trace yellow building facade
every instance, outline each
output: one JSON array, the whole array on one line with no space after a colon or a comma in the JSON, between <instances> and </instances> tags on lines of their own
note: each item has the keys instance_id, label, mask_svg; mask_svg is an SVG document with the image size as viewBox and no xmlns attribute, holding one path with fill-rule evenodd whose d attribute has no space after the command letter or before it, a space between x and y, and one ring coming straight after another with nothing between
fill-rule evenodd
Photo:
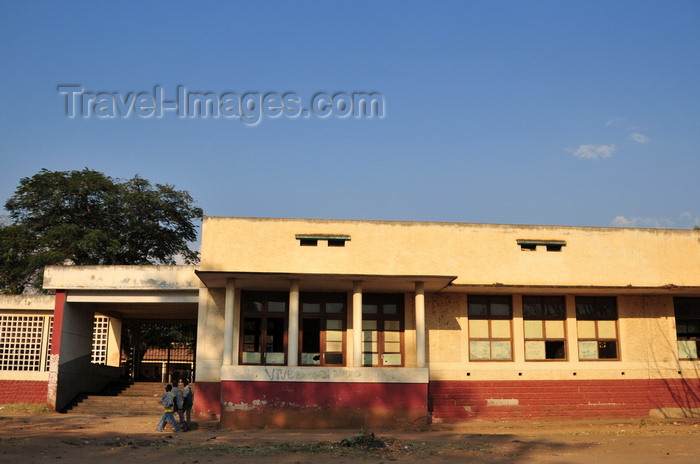
<instances>
[{"instance_id":1,"label":"yellow building facade","mask_svg":"<svg viewBox=\"0 0 700 464\"><path fill-rule=\"evenodd\" d=\"M700 392L698 344L700 337L700 235L698 231L440 223L206 217L203 222L200 266L50 267L45 272L45 288L56 291L55 314L84 323L97 312L118 320L177 316L196 320L195 411L202 417L218 417L225 427L260 427L394 426L404 423L528 418L686 416L698 414ZM59 407L75 388L60 393L87 369L75 359L85 359L89 347L64 323L54 324L51 375L48 381L49 403Z\"/></svg>"}]
</instances>

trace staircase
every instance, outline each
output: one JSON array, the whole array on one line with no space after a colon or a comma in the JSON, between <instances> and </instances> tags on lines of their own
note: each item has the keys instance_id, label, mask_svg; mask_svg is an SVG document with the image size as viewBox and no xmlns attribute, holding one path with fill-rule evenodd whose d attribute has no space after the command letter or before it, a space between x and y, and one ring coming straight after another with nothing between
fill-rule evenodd
<instances>
[{"instance_id":1,"label":"staircase","mask_svg":"<svg viewBox=\"0 0 700 464\"><path fill-rule=\"evenodd\" d=\"M162 415L163 408L160 402L160 397L165 391L165 384L148 382L137 382L132 384L114 383L107 386L103 391L79 397L67 408L67 412L80 414L103 415Z\"/></svg>"}]
</instances>

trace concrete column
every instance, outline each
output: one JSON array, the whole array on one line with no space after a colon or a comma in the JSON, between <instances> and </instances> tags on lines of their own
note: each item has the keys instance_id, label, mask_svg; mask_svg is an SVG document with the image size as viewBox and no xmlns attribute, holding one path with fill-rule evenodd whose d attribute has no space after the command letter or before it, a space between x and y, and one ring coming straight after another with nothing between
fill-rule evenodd
<instances>
[{"instance_id":1,"label":"concrete column","mask_svg":"<svg viewBox=\"0 0 700 464\"><path fill-rule=\"evenodd\" d=\"M289 301L289 313L288 336L288 353L287 366L298 366L299 348L299 280L295 280L290 282Z\"/></svg>"},{"instance_id":2,"label":"concrete column","mask_svg":"<svg viewBox=\"0 0 700 464\"><path fill-rule=\"evenodd\" d=\"M224 338L223 361L223 365L231 365L235 362L237 365L237 357L234 358L234 327L235 285L235 279L226 279L226 290L224 308Z\"/></svg>"},{"instance_id":3,"label":"concrete column","mask_svg":"<svg viewBox=\"0 0 700 464\"><path fill-rule=\"evenodd\" d=\"M356 280L353 285L353 302L352 306L353 334L353 357L351 367L358 367L362 366L362 282Z\"/></svg>"},{"instance_id":4,"label":"concrete column","mask_svg":"<svg viewBox=\"0 0 700 464\"><path fill-rule=\"evenodd\" d=\"M425 316L424 289L424 282L415 282L415 319L416 341L416 365L418 368L422 368L426 366L426 339Z\"/></svg>"}]
</instances>

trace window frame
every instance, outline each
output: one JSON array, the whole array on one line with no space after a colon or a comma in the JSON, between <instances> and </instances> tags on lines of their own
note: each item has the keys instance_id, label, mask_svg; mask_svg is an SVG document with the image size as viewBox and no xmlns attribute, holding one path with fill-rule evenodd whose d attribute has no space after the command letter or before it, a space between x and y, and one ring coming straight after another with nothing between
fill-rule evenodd
<instances>
[{"instance_id":1,"label":"window frame","mask_svg":"<svg viewBox=\"0 0 700 464\"><path fill-rule=\"evenodd\" d=\"M406 366L405 329L405 309L404 294L396 293L367 293L363 295L361 311L362 315L362 367L402 367ZM398 332L399 351L386 351L385 343L398 343L387 339L388 332ZM377 340L366 340L366 333L373 330L365 330L365 322L376 321ZM387 355L398 355L402 361L398 364L386 362ZM386 330L387 322L398 322L398 330ZM366 313L364 307L377 304L377 313ZM366 344L376 342L377 351L365 351ZM385 312L385 307L396 304L396 313ZM376 353L378 364L366 362L368 355L370 360Z\"/></svg>"},{"instance_id":2,"label":"window frame","mask_svg":"<svg viewBox=\"0 0 700 464\"><path fill-rule=\"evenodd\" d=\"M284 292L241 291L239 355L239 364L255 366L288 366L288 337L289 315L289 294ZM262 341L268 339L268 331L271 319L283 319L282 337L283 359L282 363L268 362L267 353L277 353L277 351L267 351L267 344ZM256 341L247 343L246 332L246 320L260 319L259 337ZM283 302L285 310L281 312L269 311L269 301ZM247 311L247 301L258 302L262 304L261 311ZM260 362L250 362L245 360L245 353L260 353ZM255 344L259 345L259 351L246 351L246 345Z\"/></svg>"},{"instance_id":3,"label":"window frame","mask_svg":"<svg viewBox=\"0 0 700 464\"><path fill-rule=\"evenodd\" d=\"M575 296L575 305L577 325L577 336L578 360L583 362L608 361L621 361L621 356L620 349L619 312L616 296ZM596 342L596 346L597 358L582 358L581 342ZM600 328L601 322L609 322L614 321L615 333L615 338L600 335ZM595 337L581 337L581 331L579 322L594 322ZM607 349L602 344L606 344L611 342L615 342L615 357L601 357L601 349ZM614 311L614 315L609 315L602 313L600 307L611 302ZM579 308L585 304L592 305L594 310L592 314L586 314L579 311Z\"/></svg>"},{"instance_id":4,"label":"window frame","mask_svg":"<svg viewBox=\"0 0 700 464\"><path fill-rule=\"evenodd\" d=\"M347 365L347 327L348 299L346 293L336 292L301 292L299 299L299 345L298 362L299 366L332 367L342 367ZM305 338L304 329L304 320L317 320L320 322L319 327L319 363L315 364L303 363ZM329 332L326 321L334 320L341 321L342 343L341 351L329 351L327 344L327 332ZM343 303L343 308L342 312L332 313L327 311L327 307L328 303ZM320 305L319 312L304 312L304 303L316 303ZM338 354L340 353L342 357L342 363L328 363L326 359L328 354Z\"/></svg>"},{"instance_id":5,"label":"window frame","mask_svg":"<svg viewBox=\"0 0 700 464\"><path fill-rule=\"evenodd\" d=\"M692 361L700 359L700 297L673 297L674 307L674 317L678 355L678 359L684 361ZM682 353L687 351L681 349L681 342L692 342L695 341L695 357L681 357ZM690 331L687 329L690 321L694 321L696 331ZM680 332L681 321L686 328L685 332ZM682 311L692 311L685 314L678 314ZM682 306L686 306L684 309Z\"/></svg>"},{"instance_id":6,"label":"window frame","mask_svg":"<svg viewBox=\"0 0 700 464\"><path fill-rule=\"evenodd\" d=\"M525 361L530 362L563 362L568 360L567 339L566 314L566 298L562 295L522 295L523 319L523 331L525 350ZM528 358L528 342L544 342L545 350L545 358ZM562 321L562 337L547 337L547 322ZM562 342L563 357L547 357L547 342ZM541 321L541 337L528 337L527 332L527 321ZM547 306L551 305L551 301L556 299L561 308L561 314L550 314L547 310ZM525 310L526 305L535 305L540 304L540 313L536 315L527 314Z\"/></svg>"},{"instance_id":7,"label":"window frame","mask_svg":"<svg viewBox=\"0 0 700 464\"><path fill-rule=\"evenodd\" d=\"M514 362L513 321L513 299L512 295L495 294L468 294L467 299L468 335L469 362ZM494 336L494 321L506 321L507 320L509 324L509 337L507 338ZM488 337L483 337L473 336L473 326L472 321L479 321L482 320L487 321L488 333ZM473 343L489 342L489 358L484 358L474 357ZM494 357L494 343L502 343L509 342L510 356L507 358L500 358ZM507 300L508 308L508 315L494 314L493 307L496 304L502 304ZM471 313L471 305L481 305L486 304L486 314ZM503 300L499 302L496 300Z\"/></svg>"}]
</instances>

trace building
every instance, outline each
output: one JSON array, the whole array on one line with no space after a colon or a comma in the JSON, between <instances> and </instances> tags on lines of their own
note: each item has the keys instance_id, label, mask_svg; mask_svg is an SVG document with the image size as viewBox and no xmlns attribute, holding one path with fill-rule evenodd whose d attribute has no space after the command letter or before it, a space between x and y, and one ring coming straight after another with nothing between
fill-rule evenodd
<instances>
[{"instance_id":1,"label":"building","mask_svg":"<svg viewBox=\"0 0 700 464\"><path fill-rule=\"evenodd\" d=\"M438 223L206 217L202 229L202 257L200 266L120 266L48 267L45 272L45 288L55 291L49 368L24 374L0 371L0 386L22 380L44 385L48 404L60 410L79 392L93 391L126 371L114 354L134 349L118 334L135 321L179 320L196 326L196 348L194 356L195 408L198 417L217 417L225 427L318 427L391 426L407 423L529 418L687 416L700 415L700 231ZM94 315L108 316L110 339L102 366L92 363ZM51 312L43 299L41 308L0 308L0 314L40 312L46 317ZM41 350L48 350L47 330L43 332ZM3 347L2 358L12 354Z\"/></svg>"}]
</instances>

